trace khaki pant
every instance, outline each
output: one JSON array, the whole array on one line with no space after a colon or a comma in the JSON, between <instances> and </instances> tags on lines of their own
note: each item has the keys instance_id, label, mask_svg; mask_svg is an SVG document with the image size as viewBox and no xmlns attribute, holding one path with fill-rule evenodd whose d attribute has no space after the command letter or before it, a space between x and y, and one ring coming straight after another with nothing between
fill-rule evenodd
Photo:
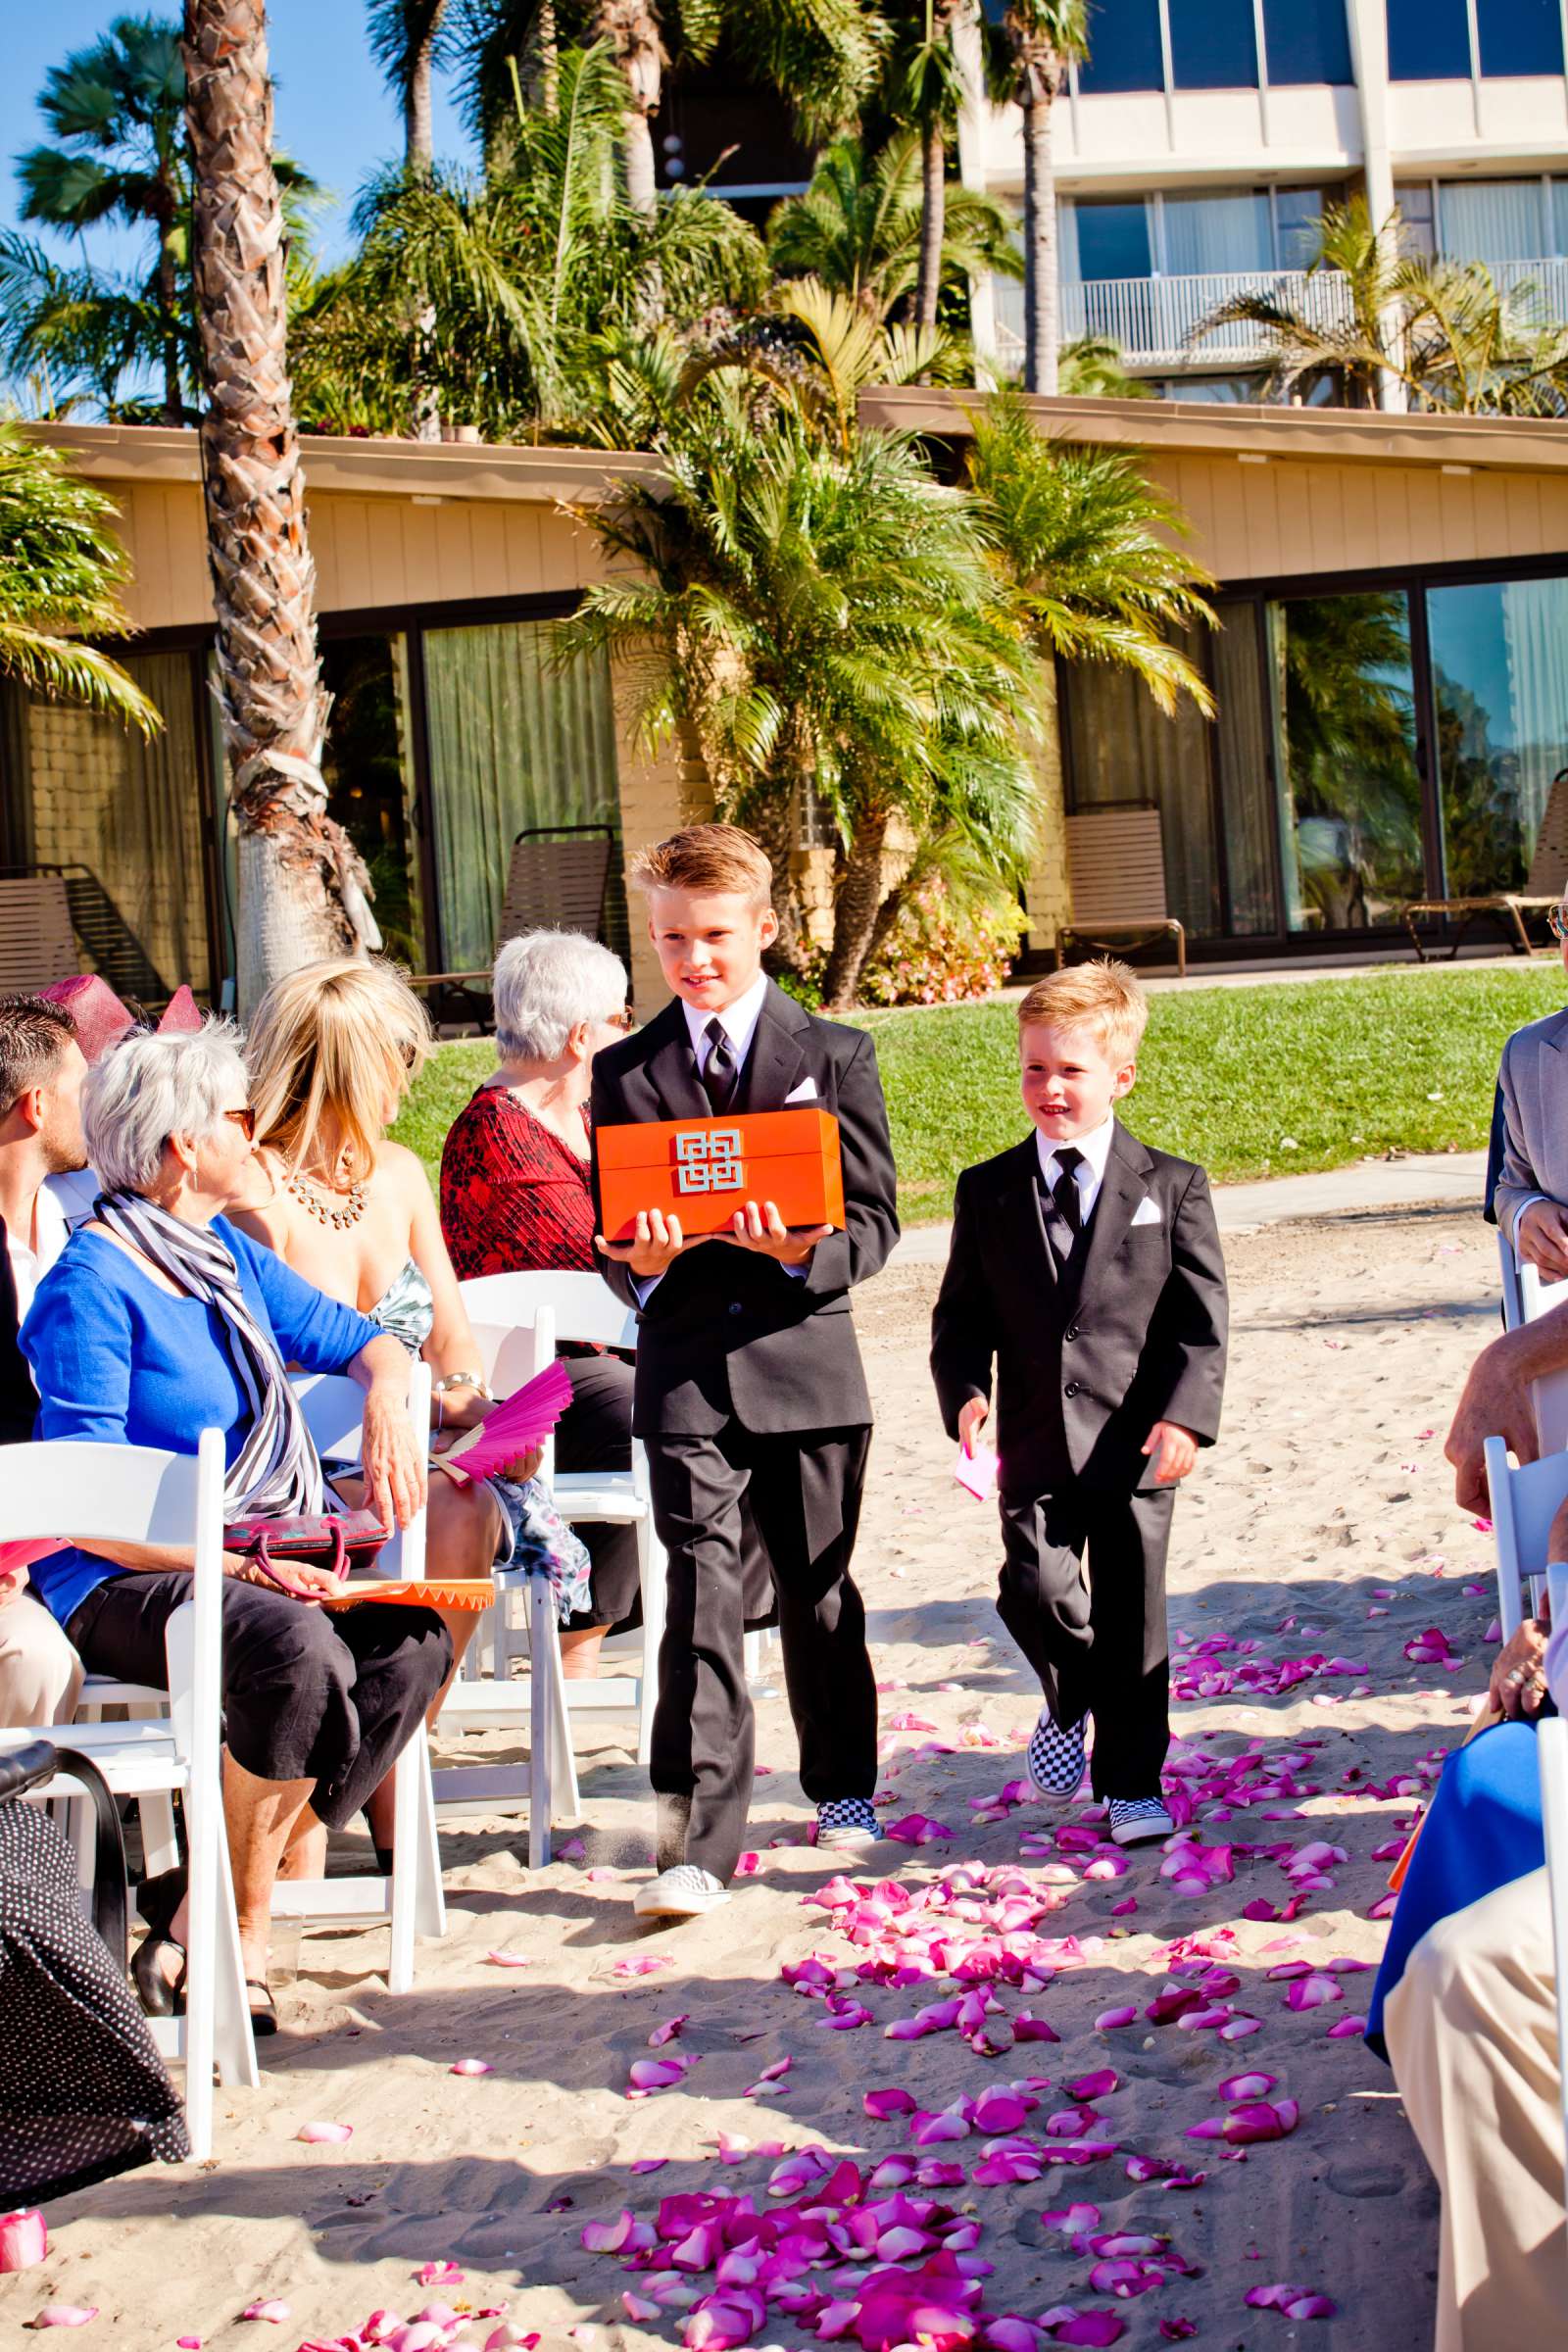
<instances>
[{"instance_id":1,"label":"khaki pant","mask_svg":"<svg viewBox=\"0 0 1568 2352\"><path fill-rule=\"evenodd\" d=\"M1546 1875L1544 1869L1507 1885L1440 1923L1417 1946L1386 2010L1386 2040L1409 2120L1442 2191L1440 2267L1435 2352L1491 2352L1562 2343L1568 2323L1568 2235L1564 2220L1564 2147L1552 1940Z\"/></svg>"},{"instance_id":2,"label":"khaki pant","mask_svg":"<svg viewBox=\"0 0 1568 2352\"><path fill-rule=\"evenodd\" d=\"M69 1722L74 1714L84 1671L71 1643L50 1613L30 1593L24 1592L0 1604L0 1728L11 1729Z\"/></svg>"}]
</instances>

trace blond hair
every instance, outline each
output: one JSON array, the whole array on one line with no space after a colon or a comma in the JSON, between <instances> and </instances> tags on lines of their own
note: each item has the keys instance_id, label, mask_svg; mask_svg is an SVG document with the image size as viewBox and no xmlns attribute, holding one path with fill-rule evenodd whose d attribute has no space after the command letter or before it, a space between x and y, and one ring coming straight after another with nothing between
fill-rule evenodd
<instances>
[{"instance_id":1,"label":"blond hair","mask_svg":"<svg viewBox=\"0 0 1568 2352\"><path fill-rule=\"evenodd\" d=\"M1051 974L1031 987L1017 1007L1020 1029L1032 1025L1089 1032L1109 1062L1118 1067L1135 1058L1146 1028L1149 1010L1147 997L1131 968L1118 959L1104 958Z\"/></svg>"},{"instance_id":2,"label":"blond hair","mask_svg":"<svg viewBox=\"0 0 1568 2352\"><path fill-rule=\"evenodd\" d=\"M667 889L743 895L754 911L760 911L771 902L772 864L754 837L739 827L715 822L688 827L633 856L625 876L630 887L645 893Z\"/></svg>"},{"instance_id":3,"label":"blond hair","mask_svg":"<svg viewBox=\"0 0 1568 2352\"><path fill-rule=\"evenodd\" d=\"M373 1170L383 1128L387 1095L419 1073L432 1042L426 1013L401 974L388 963L342 957L307 964L274 983L258 1007L246 1041L259 1146L268 1145L295 1170L309 1158L328 1119L338 1130L345 1173L361 1182Z\"/></svg>"}]
</instances>

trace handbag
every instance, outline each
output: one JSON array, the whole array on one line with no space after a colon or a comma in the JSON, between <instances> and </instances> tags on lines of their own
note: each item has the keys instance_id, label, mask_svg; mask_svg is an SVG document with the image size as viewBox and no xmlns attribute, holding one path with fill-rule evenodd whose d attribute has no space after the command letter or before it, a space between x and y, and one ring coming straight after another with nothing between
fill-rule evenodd
<instances>
[{"instance_id":1,"label":"handbag","mask_svg":"<svg viewBox=\"0 0 1568 2352\"><path fill-rule=\"evenodd\" d=\"M368 1569L390 1538L390 1533L368 1508L350 1512L333 1514L260 1515L241 1519L224 1527L224 1548L249 1558L276 1587L299 1597L312 1597L286 1574L289 1560L320 1565L339 1578Z\"/></svg>"},{"instance_id":2,"label":"handbag","mask_svg":"<svg viewBox=\"0 0 1568 2352\"><path fill-rule=\"evenodd\" d=\"M58 1772L68 1773L81 1785L93 1806L95 1825L95 1859L92 1886L93 1924L122 1976L127 1966L127 1872L122 1831L117 1803L98 1766L81 1752L42 1740L0 1753L0 1801L19 1797L32 1789L46 1787Z\"/></svg>"}]
</instances>

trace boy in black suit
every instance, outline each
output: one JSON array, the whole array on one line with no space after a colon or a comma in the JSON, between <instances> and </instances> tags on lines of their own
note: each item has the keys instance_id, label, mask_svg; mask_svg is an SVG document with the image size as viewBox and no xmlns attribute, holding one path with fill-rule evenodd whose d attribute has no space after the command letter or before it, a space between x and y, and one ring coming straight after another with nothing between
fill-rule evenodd
<instances>
[{"instance_id":1,"label":"boy in black suit","mask_svg":"<svg viewBox=\"0 0 1568 2352\"><path fill-rule=\"evenodd\" d=\"M1111 1837L1124 1845L1168 1836L1173 1828L1159 1791L1169 1735L1165 1566L1175 1487L1217 1435L1226 1357L1227 1302L1223 1261L1206 1176L1198 1166L1143 1147L1114 1117L1111 1105L1132 1088L1148 1004L1130 969L1108 959L1054 975L1031 989L1019 1007L1022 1100L1037 1132L1026 1142L959 1176L949 1263L933 1316L932 1367L946 1427L969 1453L989 1417L993 1359L997 1362L999 1479L1004 1555L998 1611L1040 1678L1046 1701L1028 1749L1028 1777L1044 1802L1069 1803L1084 1776L1086 1716L1094 1717L1093 1793L1108 1803Z\"/></svg>"},{"instance_id":2,"label":"boy in black suit","mask_svg":"<svg viewBox=\"0 0 1568 2352\"><path fill-rule=\"evenodd\" d=\"M753 1774L754 1721L743 1662L747 1515L770 1565L805 1793L817 1804L817 1844L848 1847L875 1840L876 1703L860 1596L850 1574L870 1437L870 1406L850 1311L849 1288L879 1270L898 1235L894 1167L874 1051L867 1035L811 1016L765 978L760 958L777 934L768 859L747 833L715 823L688 828L633 859L627 879L648 896L651 935L674 1000L644 1029L595 1056L591 1114L596 1135L611 1126L818 1103L838 1118L846 1227L787 1231L773 1202L747 1200L722 1236L687 1242L675 1217L639 1213L635 1241L595 1246L607 1281L640 1315L632 1428L647 1446L655 1521L668 1554L668 1589L650 1769L658 1806L658 1877L636 1899L641 1916L690 1917L720 1902L741 1851Z\"/></svg>"}]
</instances>

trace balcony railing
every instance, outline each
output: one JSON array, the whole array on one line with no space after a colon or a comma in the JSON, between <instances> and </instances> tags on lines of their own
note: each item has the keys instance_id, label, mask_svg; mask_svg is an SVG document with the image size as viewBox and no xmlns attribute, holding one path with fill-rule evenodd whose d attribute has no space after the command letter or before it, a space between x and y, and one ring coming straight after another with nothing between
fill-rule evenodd
<instances>
[{"instance_id":1,"label":"balcony railing","mask_svg":"<svg viewBox=\"0 0 1568 2352\"><path fill-rule=\"evenodd\" d=\"M1266 338L1249 321L1229 323L1192 344L1193 331L1220 305L1237 294L1263 293L1323 328L1343 323L1348 314L1348 283L1339 273L1253 270L1065 283L1060 288L1061 338L1065 344L1087 336L1106 339L1119 347L1123 365L1133 372L1207 366L1219 369L1260 367L1270 356ZM1538 288L1541 319L1568 319L1568 259L1489 264L1500 288L1529 283ZM1021 364L1025 299L1019 282L997 278L995 284L999 358L1005 368Z\"/></svg>"}]
</instances>

